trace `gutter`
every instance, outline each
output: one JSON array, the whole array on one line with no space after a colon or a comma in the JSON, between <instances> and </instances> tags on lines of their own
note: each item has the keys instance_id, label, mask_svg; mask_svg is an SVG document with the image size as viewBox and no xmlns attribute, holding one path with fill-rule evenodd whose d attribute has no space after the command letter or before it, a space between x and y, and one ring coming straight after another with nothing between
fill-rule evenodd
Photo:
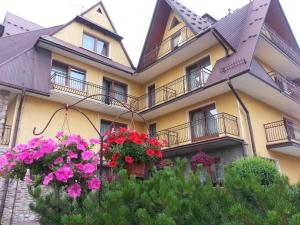
<instances>
[{"instance_id":1,"label":"gutter","mask_svg":"<svg viewBox=\"0 0 300 225\"><path fill-rule=\"evenodd\" d=\"M255 143L253 129L252 125L249 111L239 95L233 86L230 79L228 79L227 83L232 92L238 101L241 105L243 109L246 114L248 127L250 135L251 142L253 154L255 156L257 156L256 146Z\"/></svg>"},{"instance_id":2,"label":"gutter","mask_svg":"<svg viewBox=\"0 0 300 225\"><path fill-rule=\"evenodd\" d=\"M20 119L22 110L25 96L26 91L23 89L22 91L21 98L17 111L17 115L15 124L14 131L12 139L11 146L15 146L16 144L18 129L19 131ZM5 203L7 196L9 184L9 178L5 178L4 184L3 187L3 191L0 208L0 223L1 223L3 216L4 209L5 207ZM11 215L10 219L10 223L11 225L13 215ZM17 193L18 184L19 183L17 183L15 192L16 191ZM14 210L15 200L14 198L14 203L12 209L13 210Z\"/></svg>"}]
</instances>

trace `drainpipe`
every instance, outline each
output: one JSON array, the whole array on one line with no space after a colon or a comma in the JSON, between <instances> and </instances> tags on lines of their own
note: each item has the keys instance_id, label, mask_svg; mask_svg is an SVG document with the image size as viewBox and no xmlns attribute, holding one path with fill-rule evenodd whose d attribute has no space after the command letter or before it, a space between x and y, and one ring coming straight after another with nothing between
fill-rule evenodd
<instances>
[{"instance_id":1,"label":"drainpipe","mask_svg":"<svg viewBox=\"0 0 300 225\"><path fill-rule=\"evenodd\" d=\"M251 143L254 157L255 156L257 156L256 146L255 143L253 131L252 125L250 117L250 114L247 108L237 92L233 86L230 79L229 79L227 83L231 90L234 95L238 101L241 105L243 109L246 114L248 127L250 135Z\"/></svg>"},{"instance_id":2,"label":"drainpipe","mask_svg":"<svg viewBox=\"0 0 300 225\"><path fill-rule=\"evenodd\" d=\"M15 146L16 145L17 135L19 127L21 113L24 101L24 99L26 91L23 89L21 96L20 102L17 110L17 114L15 124L14 131L12 139L11 146ZM9 178L5 178L3 191L0 208L0 223L1 223L3 216L4 209L5 207L5 203L8 191L9 183ZM11 221L10 222L11 224Z\"/></svg>"}]
</instances>

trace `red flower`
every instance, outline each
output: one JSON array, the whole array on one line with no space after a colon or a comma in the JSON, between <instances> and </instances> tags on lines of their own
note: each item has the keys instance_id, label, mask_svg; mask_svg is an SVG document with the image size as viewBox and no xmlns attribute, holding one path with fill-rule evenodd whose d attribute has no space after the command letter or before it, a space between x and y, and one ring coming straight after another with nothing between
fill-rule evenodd
<instances>
[{"instance_id":1,"label":"red flower","mask_svg":"<svg viewBox=\"0 0 300 225\"><path fill-rule=\"evenodd\" d=\"M132 164L134 161L134 159L130 156L125 156L125 162L129 164Z\"/></svg>"},{"instance_id":2,"label":"red flower","mask_svg":"<svg viewBox=\"0 0 300 225\"><path fill-rule=\"evenodd\" d=\"M126 138L121 136L119 137L113 141L117 144L123 144L126 140Z\"/></svg>"},{"instance_id":3,"label":"red flower","mask_svg":"<svg viewBox=\"0 0 300 225\"><path fill-rule=\"evenodd\" d=\"M153 138L149 138L147 141L150 146L160 146L160 143L157 139Z\"/></svg>"},{"instance_id":4,"label":"red flower","mask_svg":"<svg viewBox=\"0 0 300 225\"><path fill-rule=\"evenodd\" d=\"M148 136L144 133L141 133L140 136L141 139L146 139L147 137Z\"/></svg>"},{"instance_id":5,"label":"red flower","mask_svg":"<svg viewBox=\"0 0 300 225\"><path fill-rule=\"evenodd\" d=\"M118 130L122 133L123 133L127 131L127 128L123 127L122 127Z\"/></svg>"},{"instance_id":6,"label":"red flower","mask_svg":"<svg viewBox=\"0 0 300 225\"><path fill-rule=\"evenodd\" d=\"M151 156L155 155L155 151L154 151L151 149L147 149L146 152L147 155L151 157Z\"/></svg>"},{"instance_id":7,"label":"red flower","mask_svg":"<svg viewBox=\"0 0 300 225\"><path fill-rule=\"evenodd\" d=\"M163 156L162 157L162 152L158 150L156 152L155 150L155 155L158 159L162 160Z\"/></svg>"},{"instance_id":8,"label":"red flower","mask_svg":"<svg viewBox=\"0 0 300 225\"><path fill-rule=\"evenodd\" d=\"M117 152L113 154L112 157L112 161L117 161L119 159L120 155L120 154L121 153Z\"/></svg>"},{"instance_id":9,"label":"red flower","mask_svg":"<svg viewBox=\"0 0 300 225\"><path fill-rule=\"evenodd\" d=\"M117 162L115 161L111 161L108 163L109 167L113 168L117 166Z\"/></svg>"},{"instance_id":10,"label":"red flower","mask_svg":"<svg viewBox=\"0 0 300 225\"><path fill-rule=\"evenodd\" d=\"M108 144L109 143L112 143L113 142L115 138L113 136L109 136L107 139Z\"/></svg>"}]
</instances>

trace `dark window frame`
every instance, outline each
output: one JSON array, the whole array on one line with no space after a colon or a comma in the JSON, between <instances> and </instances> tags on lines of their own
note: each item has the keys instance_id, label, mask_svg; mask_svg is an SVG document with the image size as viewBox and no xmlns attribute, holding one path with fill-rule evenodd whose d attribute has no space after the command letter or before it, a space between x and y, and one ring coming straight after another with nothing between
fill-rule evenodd
<instances>
[{"instance_id":1,"label":"dark window frame","mask_svg":"<svg viewBox=\"0 0 300 225\"><path fill-rule=\"evenodd\" d=\"M112 130L113 127L115 126L115 127L119 129L119 128L123 127L128 128L128 124L124 123L116 122L105 119L101 119L100 122L100 131L101 133L101 128L103 123L105 123L110 126L110 130ZM114 123L114 126L112 126L111 124ZM106 132L108 131L104 131L104 133Z\"/></svg>"},{"instance_id":2,"label":"dark window frame","mask_svg":"<svg viewBox=\"0 0 300 225\"><path fill-rule=\"evenodd\" d=\"M109 91L109 93L110 93L114 94L110 97L115 97L115 94L118 93L123 94L118 91L116 91L115 86L116 85L123 86L125 88L124 101L122 102L127 103L128 89L128 84L121 82L117 80L112 79L107 77L103 77L103 82L102 84L104 84L104 82L110 82L112 87ZM107 104L109 104L109 98L108 101L106 99ZM102 89L105 91L108 91L104 89ZM105 85L101 85L103 86Z\"/></svg>"},{"instance_id":3,"label":"dark window frame","mask_svg":"<svg viewBox=\"0 0 300 225\"><path fill-rule=\"evenodd\" d=\"M94 39L93 50L91 51L97 54L102 56L109 57L110 50L109 52L110 43L109 42L95 36L87 32L83 32L82 41L82 48L89 51L91 50L84 48L83 44L84 40L84 35L88 36L89 37ZM103 42L106 46L106 54L101 54L97 52L97 41L99 41Z\"/></svg>"}]
</instances>

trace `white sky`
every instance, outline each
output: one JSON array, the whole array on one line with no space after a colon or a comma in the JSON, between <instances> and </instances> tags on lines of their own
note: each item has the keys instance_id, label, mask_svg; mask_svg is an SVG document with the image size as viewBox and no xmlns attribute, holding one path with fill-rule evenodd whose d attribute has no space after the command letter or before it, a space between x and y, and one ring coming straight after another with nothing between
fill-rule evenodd
<instances>
[{"instance_id":1,"label":"white sky","mask_svg":"<svg viewBox=\"0 0 300 225\"><path fill-rule=\"evenodd\" d=\"M155 4L157 0L103 0L107 10L119 34L124 37L123 42L134 64L136 65L143 45ZM3 21L6 11L10 12L17 15L46 27L63 24L67 22L84 10L99 1L96 0L0 0L0 22ZM178 0L182 3L193 10L200 15L207 12L217 19L221 18L227 14L229 8L233 10L241 7L249 2L249 0ZM297 26L300 18L299 13L299 2L294 0L280 0L283 8L298 41L300 41L300 27Z\"/></svg>"}]
</instances>

